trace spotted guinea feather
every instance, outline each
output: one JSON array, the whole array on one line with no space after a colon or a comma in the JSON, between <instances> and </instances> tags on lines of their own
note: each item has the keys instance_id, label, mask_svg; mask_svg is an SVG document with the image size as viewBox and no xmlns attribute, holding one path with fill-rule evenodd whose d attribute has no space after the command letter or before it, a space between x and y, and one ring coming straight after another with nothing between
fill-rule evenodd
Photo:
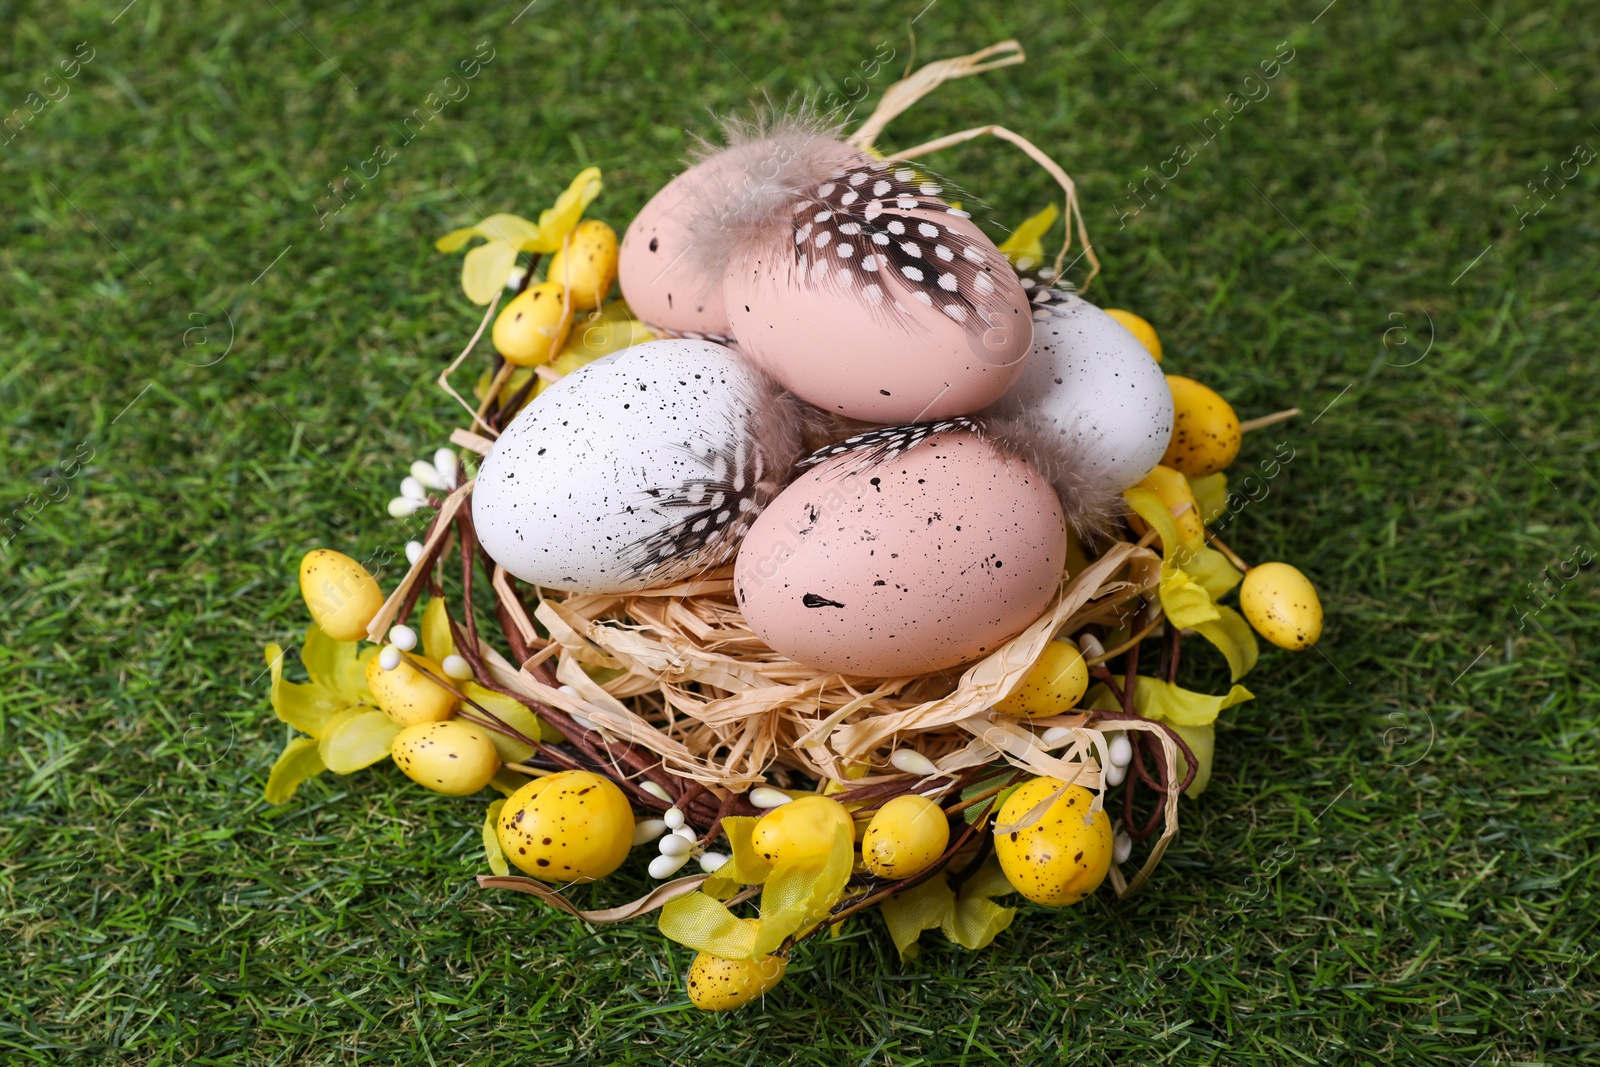
<instances>
[{"instance_id":1,"label":"spotted guinea feather","mask_svg":"<svg viewBox=\"0 0 1600 1067\"><path fill-rule=\"evenodd\" d=\"M680 580L727 562L759 513L778 495L792 474L807 416L797 401L770 385L747 406L745 420L730 417L725 425L681 446L703 473L686 478L674 486L648 490L639 505L665 514L682 513L682 518L624 547L620 555L630 581L648 577L654 586Z\"/></svg>"},{"instance_id":2,"label":"spotted guinea feather","mask_svg":"<svg viewBox=\"0 0 1600 1067\"><path fill-rule=\"evenodd\" d=\"M797 468L806 469L838 456L851 455L854 461L852 469L859 471L896 459L935 434L954 431L982 432L977 423L965 416L936 422L878 427L834 443L814 452L797 463Z\"/></svg>"},{"instance_id":3,"label":"spotted guinea feather","mask_svg":"<svg viewBox=\"0 0 1600 1067\"><path fill-rule=\"evenodd\" d=\"M871 306L900 313L890 320L909 324L912 302L937 309L970 330L983 331L1006 322L1010 301L998 279L1007 278L1012 267L992 246L951 225L951 220L971 216L941 200L942 187L906 164L888 160L859 160L842 165L809 191L795 209L792 226L794 269L805 284L829 286Z\"/></svg>"}]
</instances>

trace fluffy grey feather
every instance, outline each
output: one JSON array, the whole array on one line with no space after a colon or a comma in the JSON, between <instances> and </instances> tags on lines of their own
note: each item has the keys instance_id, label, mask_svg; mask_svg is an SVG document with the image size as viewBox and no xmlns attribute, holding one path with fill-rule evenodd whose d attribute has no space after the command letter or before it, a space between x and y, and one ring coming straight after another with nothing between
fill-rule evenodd
<instances>
[{"instance_id":1,"label":"fluffy grey feather","mask_svg":"<svg viewBox=\"0 0 1600 1067\"><path fill-rule=\"evenodd\" d=\"M992 415L977 417L983 432L1008 455L1027 462L1042 474L1056 489L1068 522L1086 543L1095 541L1110 532L1125 510L1120 493L1089 473L1095 469L1096 452L1104 447L1094 432L1076 432L1070 427L1063 429L1027 413L1000 416Z\"/></svg>"}]
</instances>

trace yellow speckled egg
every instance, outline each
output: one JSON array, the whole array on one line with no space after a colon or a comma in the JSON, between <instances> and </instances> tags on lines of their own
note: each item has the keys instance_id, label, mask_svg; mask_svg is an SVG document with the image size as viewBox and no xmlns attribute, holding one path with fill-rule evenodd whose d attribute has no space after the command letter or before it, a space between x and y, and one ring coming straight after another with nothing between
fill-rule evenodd
<instances>
[{"instance_id":1,"label":"yellow speckled egg","mask_svg":"<svg viewBox=\"0 0 1600 1067\"><path fill-rule=\"evenodd\" d=\"M1111 308L1105 312L1135 336L1157 362L1161 362L1163 355L1162 345L1157 333L1151 324L1140 316L1125 310Z\"/></svg>"},{"instance_id":2,"label":"yellow speckled egg","mask_svg":"<svg viewBox=\"0 0 1600 1067\"><path fill-rule=\"evenodd\" d=\"M773 808L760 818L752 832L752 843L758 853L767 863L775 866L782 862L826 857L832 849L836 827L842 827L854 838L854 823L848 810L838 801L819 795L810 795Z\"/></svg>"},{"instance_id":3,"label":"yellow speckled egg","mask_svg":"<svg viewBox=\"0 0 1600 1067\"><path fill-rule=\"evenodd\" d=\"M393 739L391 753L393 760L408 777L431 790L453 796L469 795L485 787L501 765L493 741L488 733L476 725L459 720L419 723L405 728Z\"/></svg>"},{"instance_id":4,"label":"yellow speckled egg","mask_svg":"<svg viewBox=\"0 0 1600 1067\"><path fill-rule=\"evenodd\" d=\"M567 299L564 287L557 282L546 282L530 286L507 303L496 318L492 332L493 347L509 362L518 366L532 367L547 363L560 352L570 330L573 319L573 303Z\"/></svg>"},{"instance_id":5,"label":"yellow speckled egg","mask_svg":"<svg viewBox=\"0 0 1600 1067\"><path fill-rule=\"evenodd\" d=\"M1030 900L1052 908L1074 904L1095 892L1109 871L1114 841L1110 818L1104 811L1090 813L1093 795L1087 788L1073 785L1057 798L1033 824L1019 830L995 834L995 848L1002 870L1011 885ZM996 819L999 826L1017 822L1064 785L1059 779L1041 776L1026 783L1008 797Z\"/></svg>"},{"instance_id":6,"label":"yellow speckled egg","mask_svg":"<svg viewBox=\"0 0 1600 1067\"><path fill-rule=\"evenodd\" d=\"M572 308L582 311L598 308L608 294L616 277L619 256L617 235L611 227L602 221L590 219L581 223L572 231L563 247L553 254L546 276L549 281L565 286L571 294Z\"/></svg>"},{"instance_id":7,"label":"yellow speckled egg","mask_svg":"<svg viewBox=\"0 0 1600 1067\"><path fill-rule=\"evenodd\" d=\"M1297 651L1310 647L1320 638L1324 614L1315 587L1298 569L1286 563L1270 562L1253 567L1246 573L1240 587L1240 606L1246 618L1258 633L1280 648Z\"/></svg>"},{"instance_id":8,"label":"yellow speckled egg","mask_svg":"<svg viewBox=\"0 0 1600 1067\"><path fill-rule=\"evenodd\" d=\"M302 595L316 625L334 640L343 642L356 641L365 638L367 627L384 603L385 598L377 582L362 565L350 557L332 550L319 549L306 553L300 564L299 579Z\"/></svg>"},{"instance_id":9,"label":"yellow speckled egg","mask_svg":"<svg viewBox=\"0 0 1600 1067\"><path fill-rule=\"evenodd\" d=\"M1088 667L1078 647L1070 642L1051 641L1015 691L995 705L996 709L1015 716L1048 716L1070 712L1086 692L1089 681Z\"/></svg>"},{"instance_id":10,"label":"yellow speckled egg","mask_svg":"<svg viewBox=\"0 0 1600 1067\"><path fill-rule=\"evenodd\" d=\"M1175 522L1181 539L1188 544L1204 537L1204 528L1195 496L1187 479L1179 472L1169 467L1158 465L1135 487L1152 492L1167 509L1169 513L1176 511ZM1141 519L1133 517L1129 520L1136 531L1142 534L1149 529Z\"/></svg>"},{"instance_id":11,"label":"yellow speckled egg","mask_svg":"<svg viewBox=\"0 0 1600 1067\"><path fill-rule=\"evenodd\" d=\"M923 871L942 855L949 842L949 825L943 810L932 799L909 793L891 799L874 814L862 839L862 858L869 870L878 877L893 880L908 878Z\"/></svg>"},{"instance_id":12,"label":"yellow speckled egg","mask_svg":"<svg viewBox=\"0 0 1600 1067\"><path fill-rule=\"evenodd\" d=\"M574 770L555 773L525 784L508 798L496 821L497 837L507 858L524 872L541 880L558 883L595 881L615 871L624 861L632 845L635 820L624 793L612 780L593 772Z\"/></svg>"},{"instance_id":13,"label":"yellow speckled egg","mask_svg":"<svg viewBox=\"0 0 1600 1067\"><path fill-rule=\"evenodd\" d=\"M445 676L440 664L425 656L408 654L393 671L384 671L378 656L372 657L366 666L366 682L380 708L402 727L448 719L457 710L458 698L430 677L418 665L439 678Z\"/></svg>"},{"instance_id":14,"label":"yellow speckled egg","mask_svg":"<svg viewBox=\"0 0 1600 1067\"><path fill-rule=\"evenodd\" d=\"M1242 440L1240 423L1232 407L1215 391L1195 380L1169 374L1166 378L1173 395L1175 412L1173 434L1161 463L1193 478L1221 471L1231 464L1237 456Z\"/></svg>"},{"instance_id":15,"label":"yellow speckled egg","mask_svg":"<svg viewBox=\"0 0 1600 1067\"><path fill-rule=\"evenodd\" d=\"M708 1011L723 1011L738 1008L768 992L780 982L786 971L787 959L769 954L758 960L728 960L702 952L695 957L688 974L687 989L691 1003L696 1007ZM740 921L753 925L757 920L747 918Z\"/></svg>"}]
</instances>

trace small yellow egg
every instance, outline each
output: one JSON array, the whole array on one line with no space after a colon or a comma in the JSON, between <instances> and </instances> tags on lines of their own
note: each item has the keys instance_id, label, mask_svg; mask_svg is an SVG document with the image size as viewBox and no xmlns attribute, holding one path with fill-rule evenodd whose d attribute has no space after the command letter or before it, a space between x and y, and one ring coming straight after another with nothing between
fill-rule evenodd
<instances>
[{"instance_id":1,"label":"small yellow egg","mask_svg":"<svg viewBox=\"0 0 1600 1067\"><path fill-rule=\"evenodd\" d=\"M1204 476L1224 469L1233 462L1239 451L1242 439L1240 423L1232 407L1216 392L1203 384L1183 376L1167 375L1167 381L1173 394L1175 413L1173 433L1161 463L1192 477Z\"/></svg>"},{"instance_id":2,"label":"small yellow egg","mask_svg":"<svg viewBox=\"0 0 1600 1067\"><path fill-rule=\"evenodd\" d=\"M316 625L332 639L342 642L356 641L365 637L368 625L381 608L385 598L376 580L359 562L341 553L326 549L319 549L306 553L300 564L299 579L302 596Z\"/></svg>"},{"instance_id":3,"label":"small yellow egg","mask_svg":"<svg viewBox=\"0 0 1600 1067\"><path fill-rule=\"evenodd\" d=\"M911 877L926 869L943 854L949 842L949 825L943 810L932 799L909 793L891 799L874 814L862 838L862 858L868 869L877 877L894 880Z\"/></svg>"},{"instance_id":4,"label":"small yellow egg","mask_svg":"<svg viewBox=\"0 0 1600 1067\"><path fill-rule=\"evenodd\" d=\"M1070 642L1051 641L1017 688L994 706L998 710L1014 716L1046 716L1069 713L1084 695L1089 685L1088 667L1078 647Z\"/></svg>"},{"instance_id":5,"label":"small yellow egg","mask_svg":"<svg viewBox=\"0 0 1600 1067\"><path fill-rule=\"evenodd\" d=\"M1149 352L1156 361L1161 362L1163 355L1162 344L1156 331L1147 320L1131 312L1120 309L1106 309L1106 313L1132 333Z\"/></svg>"},{"instance_id":6,"label":"small yellow egg","mask_svg":"<svg viewBox=\"0 0 1600 1067\"><path fill-rule=\"evenodd\" d=\"M1188 480L1179 472L1167 466L1158 465L1135 487L1152 492L1170 513L1178 511L1174 518L1180 538L1186 545L1204 537L1204 527L1200 516L1198 504ZM1149 527L1135 515L1130 521L1136 531L1143 534Z\"/></svg>"},{"instance_id":7,"label":"small yellow egg","mask_svg":"<svg viewBox=\"0 0 1600 1067\"><path fill-rule=\"evenodd\" d=\"M1240 605L1244 615L1254 629L1273 644L1285 649L1297 651L1310 647L1320 638L1323 621L1323 611L1315 587L1297 568L1281 562L1270 562L1253 567L1246 572L1240 587Z\"/></svg>"},{"instance_id":8,"label":"small yellow egg","mask_svg":"<svg viewBox=\"0 0 1600 1067\"><path fill-rule=\"evenodd\" d=\"M836 827L844 827L854 840L854 825L849 811L840 802L814 793L770 809L758 821L752 832L752 843L757 852L767 863L775 866L782 862L826 857L833 847Z\"/></svg>"},{"instance_id":9,"label":"small yellow egg","mask_svg":"<svg viewBox=\"0 0 1600 1067\"><path fill-rule=\"evenodd\" d=\"M500 764L493 741L488 733L476 725L459 720L419 723L405 728L393 739L391 753L393 760L408 777L431 790L453 796L469 795L484 788L499 768Z\"/></svg>"},{"instance_id":10,"label":"small yellow egg","mask_svg":"<svg viewBox=\"0 0 1600 1067\"><path fill-rule=\"evenodd\" d=\"M1086 787L1070 786L1037 820L1023 829L995 835L995 848L1003 873L1014 888L1033 902L1052 907L1071 905L1094 893L1104 879L1111 864L1114 841L1110 818L1103 810L1090 814L1093 795ZM1017 822L1064 784L1059 779L1042 776L1026 783L1008 797L996 819L999 826Z\"/></svg>"},{"instance_id":11,"label":"small yellow egg","mask_svg":"<svg viewBox=\"0 0 1600 1067\"><path fill-rule=\"evenodd\" d=\"M591 219L580 223L567 238L564 246L553 254L546 275L549 281L563 285L570 290L572 306L579 311L598 308L609 292L618 272L619 248L616 232L606 223Z\"/></svg>"},{"instance_id":12,"label":"small yellow egg","mask_svg":"<svg viewBox=\"0 0 1600 1067\"><path fill-rule=\"evenodd\" d=\"M402 727L448 719L457 710L458 698L418 667L423 668L437 677L445 677L441 665L428 657L414 654L403 657L396 669L385 671L378 656L372 657L365 668L367 685L378 705L394 721Z\"/></svg>"},{"instance_id":13,"label":"small yellow egg","mask_svg":"<svg viewBox=\"0 0 1600 1067\"><path fill-rule=\"evenodd\" d=\"M708 1011L723 1011L740 1007L761 996L776 986L784 976L788 962L786 958L768 955L759 960L728 960L702 952L697 955L688 973L687 990L691 1003L698 1008ZM746 918L740 921L753 926L758 920Z\"/></svg>"},{"instance_id":14,"label":"small yellow egg","mask_svg":"<svg viewBox=\"0 0 1600 1067\"><path fill-rule=\"evenodd\" d=\"M502 850L510 861L534 878L557 883L597 881L616 870L625 861L633 842L635 820L625 795L613 781L593 772L574 770L555 773L526 783L507 799L495 823Z\"/></svg>"},{"instance_id":15,"label":"small yellow egg","mask_svg":"<svg viewBox=\"0 0 1600 1067\"><path fill-rule=\"evenodd\" d=\"M563 286L552 281L531 286L513 298L497 316L492 333L493 346L509 362L518 366L533 367L549 362L562 348L572 324L573 308L567 304Z\"/></svg>"}]
</instances>

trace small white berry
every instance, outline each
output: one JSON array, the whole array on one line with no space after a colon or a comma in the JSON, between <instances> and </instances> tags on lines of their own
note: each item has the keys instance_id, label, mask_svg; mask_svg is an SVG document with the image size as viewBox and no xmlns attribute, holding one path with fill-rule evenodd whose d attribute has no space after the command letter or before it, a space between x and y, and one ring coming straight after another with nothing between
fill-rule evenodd
<instances>
[{"instance_id":1,"label":"small white berry","mask_svg":"<svg viewBox=\"0 0 1600 1067\"><path fill-rule=\"evenodd\" d=\"M693 850L693 844L675 833L671 833L662 836L658 842L658 849L663 856L684 856Z\"/></svg>"},{"instance_id":2,"label":"small white berry","mask_svg":"<svg viewBox=\"0 0 1600 1067\"><path fill-rule=\"evenodd\" d=\"M921 753L910 749L897 749L890 755L890 763L897 769L904 773L925 776L937 774L939 770L934 763Z\"/></svg>"},{"instance_id":3,"label":"small white berry","mask_svg":"<svg viewBox=\"0 0 1600 1067\"><path fill-rule=\"evenodd\" d=\"M1092 659L1104 656L1104 647L1093 634L1084 633L1077 638L1079 646L1085 658Z\"/></svg>"},{"instance_id":4,"label":"small white berry","mask_svg":"<svg viewBox=\"0 0 1600 1067\"><path fill-rule=\"evenodd\" d=\"M527 276L527 270L525 266L518 265L512 267L508 274L506 282L506 288L512 290L518 290Z\"/></svg>"},{"instance_id":5,"label":"small white berry","mask_svg":"<svg viewBox=\"0 0 1600 1067\"><path fill-rule=\"evenodd\" d=\"M690 857L686 853L678 856L661 855L652 860L648 866L648 872L651 877L660 880L666 879L683 867Z\"/></svg>"},{"instance_id":6,"label":"small white berry","mask_svg":"<svg viewBox=\"0 0 1600 1067\"><path fill-rule=\"evenodd\" d=\"M445 488L453 490L457 487L459 476L459 461L457 455L451 448L441 448L434 454L433 463Z\"/></svg>"},{"instance_id":7,"label":"small white berry","mask_svg":"<svg viewBox=\"0 0 1600 1067\"><path fill-rule=\"evenodd\" d=\"M665 802L672 803L672 798L665 788L652 781L643 781L640 786L645 791Z\"/></svg>"},{"instance_id":8,"label":"small white berry","mask_svg":"<svg viewBox=\"0 0 1600 1067\"><path fill-rule=\"evenodd\" d=\"M1072 728L1058 726L1047 729L1040 737L1041 744L1048 750L1060 747L1073 737L1074 732Z\"/></svg>"},{"instance_id":9,"label":"small white berry","mask_svg":"<svg viewBox=\"0 0 1600 1067\"><path fill-rule=\"evenodd\" d=\"M633 837L633 845L636 846L657 840L668 830L663 820L654 818L647 818L636 822Z\"/></svg>"},{"instance_id":10,"label":"small white berry","mask_svg":"<svg viewBox=\"0 0 1600 1067\"><path fill-rule=\"evenodd\" d=\"M427 491L423 483L414 476L408 476L401 481L400 488L401 496L422 503L426 502L427 496Z\"/></svg>"},{"instance_id":11,"label":"small white berry","mask_svg":"<svg viewBox=\"0 0 1600 1067\"><path fill-rule=\"evenodd\" d=\"M415 565L418 559L422 557L424 551L424 547L422 543L414 540L406 542L405 549L405 555L409 565Z\"/></svg>"},{"instance_id":12,"label":"small white berry","mask_svg":"<svg viewBox=\"0 0 1600 1067\"><path fill-rule=\"evenodd\" d=\"M402 659L402 654L400 649L391 644L385 646L379 654L379 663L382 670L387 671L395 670L399 665Z\"/></svg>"},{"instance_id":13,"label":"small white berry","mask_svg":"<svg viewBox=\"0 0 1600 1067\"><path fill-rule=\"evenodd\" d=\"M456 654L451 654L446 656L441 665L444 672L448 677L459 681L468 680L473 677L473 671L467 660Z\"/></svg>"},{"instance_id":14,"label":"small white berry","mask_svg":"<svg viewBox=\"0 0 1600 1067\"><path fill-rule=\"evenodd\" d=\"M760 786L749 791L748 798L751 804L757 808L766 809L774 808L790 802L793 798L777 789L767 786Z\"/></svg>"},{"instance_id":15,"label":"small white berry","mask_svg":"<svg viewBox=\"0 0 1600 1067\"><path fill-rule=\"evenodd\" d=\"M1113 856L1116 863L1120 864L1126 861L1131 854L1133 845L1131 837L1123 833L1118 833L1114 840Z\"/></svg>"},{"instance_id":16,"label":"small white berry","mask_svg":"<svg viewBox=\"0 0 1600 1067\"><path fill-rule=\"evenodd\" d=\"M417 460L410 465L409 472L411 477L416 479L426 489L441 490L445 488L443 481L434 465L424 460Z\"/></svg>"},{"instance_id":17,"label":"small white berry","mask_svg":"<svg viewBox=\"0 0 1600 1067\"><path fill-rule=\"evenodd\" d=\"M705 852L699 858L699 863L703 871L707 873L714 873L729 861L730 857L724 854L716 852Z\"/></svg>"},{"instance_id":18,"label":"small white berry","mask_svg":"<svg viewBox=\"0 0 1600 1067\"><path fill-rule=\"evenodd\" d=\"M392 627L389 633L389 641L394 647L406 652L412 651L418 643L418 637L415 631L409 626L401 624Z\"/></svg>"},{"instance_id":19,"label":"small white berry","mask_svg":"<svg viewBox=\"0 0 1600 1067\"><path fill-rule=\"evenodd\" d=\"M675 806L668 809L662 817L667 827L676 830L684 826L685 819L684 814L678 807Z\"/></svg>"},{"instance_id":20,"label":"small white berry","mask_svg":"<svg viewBox=\"0 0 1600 1067\"><path fill-rule=\"evenodd\" d=\"M688 826L681 826L671 831L674 835L692 843L697 843L699 836L693 828Z\"/></svg>"},{"instance_id":21,"label":"small white berry","mask_svg":"<svg viewBox=\"0 0 1600 1067\"><path fill-rule=\"evenodd\" d=\"M1103 778L1105 786L1112 787L1120 785L1126 779L1127 767L1113 764L1103 770Z\"/></svg>"},{"instance_id":22,"label":"small white berry","mask_svg":"<svg viewBox=\"0 0 1600 1067\"><path fill-rule=\"evenodd\" d=\"M406 518L423 506L425 502L403 496L393 498L388 502L387 509L388 514L394 518Z\"/></svg>"},{"instance_id":23,"label":"small white berry","mask_svg":"<svg viewBox=\"0 0 1600 1067\"><path fill-rule=\"evenodd\" d=\"M1127 737L1125 732L1119 731L1110 736L1108 745L1110 761L1115 765L1125 767L1131 763L1133 756L1132 744Z\"/></svg>"}]
</instances>

